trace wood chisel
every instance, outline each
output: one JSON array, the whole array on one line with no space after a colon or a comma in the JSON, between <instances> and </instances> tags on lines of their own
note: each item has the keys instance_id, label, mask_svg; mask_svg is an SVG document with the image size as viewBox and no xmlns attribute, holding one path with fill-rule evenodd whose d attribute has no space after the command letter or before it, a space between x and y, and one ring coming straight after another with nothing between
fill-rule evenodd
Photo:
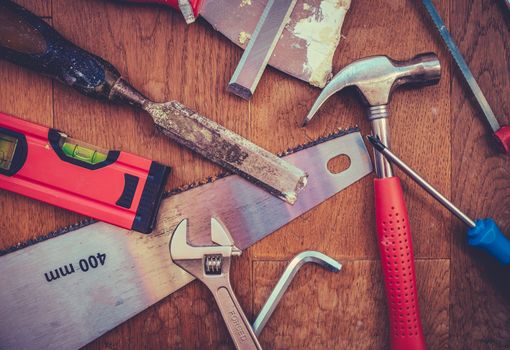
<instances>
[{"instance_id":1,"label":"wood chisel","mask_svg":"<svg viewBox=\"0 0 510 350\"><path fill-rule=\"evenodd\" d=\"M124 152L103 150L71 138L57 130L38 125L4 114L0 112L0 188L11 191L128 229L144 233L150 233L154 227L156 216L162 197L166 180L170 172L170 168L153 161Z\"/></svg>"},{"instance_id":2,"label":"wood chisel","mask_svg":"<svg viewBox=\"0 0 510 350\"><path fill-rule=\"evenodd\" d=\"M235 133L210 120L176 101L164 103L156 103L146 98L128 83L111 64L99 57L85 51L65 39L44 21L22 7L8 0L0 0L0 56L14 63L36 70L59 80L88 96L132 105L145 111L150 114L159 130L165 135L234 173L239 175L260 186L274 195L292 204L296 201L297 195L306 185L308 174Z\"/></svg>"},{"instance_id":3,"label":"wood chisel","mask_svg":"<svg viewBox=\"0 0 510 350\"><path fill-rule=\"evenodd\" d=\"M245 50L238 65L235 70L226 90L232 93L247 100L251 99L259 82L265 68L282 33L284 28L287 24L297 0L269 0Z\"/></svg>"},{"instance_id":4,"label":"wood chisel","mask_svg":"<svg viewBox=\"0 0 510 350\"><path fill-rule=\"evenodd\" d=\"M506 153L510 152L510 126L501 126L498 121L494 113L462 55L431 0L423 0L424 5L450 52L462 74L469 88L474 96L484 115L487 122L492 130L493 134L498 141L501 147Z\"/></svg>"},{"instance_id":5,"label":"wood chisel","mask_svg":"<svg viewBox=\"0 0 510 350\"><path fill-rule=\"evenodd\" d=\"M379 139L372 136L368 136L369 140L375 148L385 156L390 161L396 165L416 182L439 202L469 227L467 234L469 245L477 247L484 250L494 257L501 263L505 265L510 264L510 240L504 236L494 220L492 218L478 219L475 222L459 209L405 163L384 145Z\"/></svg>"},{"instance_id":6,"label":"wood chisel","mask_svg":"<svg viewBox=\"0 0 510 350\"><path fill-rule=\"evenodd\" d=\"M156 227L152 235L133 235L130 231L100 222L76 224L49 234L38 241L19 245L0 253L0 275L4 276L0 290L0 343L2 349L78 349L192 281L191 276L170 261L168 249L171 233L184 218L189 218L188 241L194 245L207 245L210 241L210 217L219 216L239 249L245 249L293 220L370 173L372 169L371 160L360 133L355 130L348 130L294 149L285 159L295 165L304 168L310 175L310 181L295 204L291 206L236 175L218 178L211 183L174 191L162 201ZM349 168L333 175L328 169L328 161L343 154L350 159Z\"/></svg>"},{"instance_id":7,"label":"wood chisel","mask_svg":"<svg viewBox=\"0 0 510 350\"><path fill-rule=\"evenodd\" d=\"M323 88L331 77L333 57L341 37L341 30L345 16L350 6L351 0L297 0L289 20L284 26L283 31L276 44L267 64L283 72L315 86ZM257 26L260 22L266 8L270 1L266 0L179 0L179 4L174 0L114 0L119 2L153 3L167 5L177 9L182 8L181 2L188 2L194 12L195 17L200 16L206 20L213 28L221 33L236 45L246 49L255 35ZM288 6L290 0L274 0L274 4ZM282 22L278 21L275 28L280 26Z\"/></svg>"}]
</instances>

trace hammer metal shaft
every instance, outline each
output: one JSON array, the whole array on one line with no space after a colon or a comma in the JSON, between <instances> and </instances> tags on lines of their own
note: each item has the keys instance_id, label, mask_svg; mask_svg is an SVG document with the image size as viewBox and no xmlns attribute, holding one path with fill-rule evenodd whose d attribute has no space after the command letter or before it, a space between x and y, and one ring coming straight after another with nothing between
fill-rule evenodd
<instances>
[{"instance_id":1,"label":"hammer metal shaft","mask_svg":"<svg viewBox=\"0 0 510 350\"><path fill-rule=\"evenodd\" d=\"M392 167L390 163L378 150L374 149L374 166L376 174L379 178L383 178L392 177L393 173ZM372 134L382 140L384 140L385 144L390 144L389 121L387 117L371 120Z\"/></svg>"}]
</instances>

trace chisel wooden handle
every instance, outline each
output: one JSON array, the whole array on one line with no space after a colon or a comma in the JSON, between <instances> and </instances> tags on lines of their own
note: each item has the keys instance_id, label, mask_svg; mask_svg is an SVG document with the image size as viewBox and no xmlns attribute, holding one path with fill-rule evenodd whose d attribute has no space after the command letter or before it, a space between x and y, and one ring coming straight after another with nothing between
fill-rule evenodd
<instances>
[{"instance_id":1,"label":"chisel wooden handle","mask_svg":"<svg viewBox=\"0 0 510 350\"><path fill-rule=\"evenodd\" d=\"M397 177L374 179L376 217L377 233L383 271L388 304L390 313L390 323L391 349L396 350L412 349L417 350L426 349L420 317L417 294L413 251L409 221L400 181Z\"/></svg>"},{"instance_id":2,"label":"chisel wooden handle","mask_svg":"<svg viewBox=\"0 0 510 350\"><path fill-rule=\"evenodd\" d=\"M44 21L19 5L7 0L0 0L0 56L16 64L21 65L57 79L86 95L102 99L109 99L110 90L120 76L116 68L108 62L97 56L87 52L67 40Z\"/></svg>"}]
</instances>

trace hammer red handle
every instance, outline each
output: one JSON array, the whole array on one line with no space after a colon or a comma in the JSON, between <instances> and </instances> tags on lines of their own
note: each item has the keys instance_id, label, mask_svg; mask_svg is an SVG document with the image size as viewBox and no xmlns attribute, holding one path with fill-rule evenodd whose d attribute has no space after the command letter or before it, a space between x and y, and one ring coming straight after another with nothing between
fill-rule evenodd
<instances>
[{"instance_id":1,"label":"hammer red handle","mask_svg":"<svg viewBox=\"0 0 510 350\"><path fill-rule=\"evenodd\" d=\"M374 179L377 233L389 309L391 346L393 350L415 349L414 350L426 349L420 317L417 293L413 250L408 215L400 182L397 177Z\"/></svg>"}]
</instances>

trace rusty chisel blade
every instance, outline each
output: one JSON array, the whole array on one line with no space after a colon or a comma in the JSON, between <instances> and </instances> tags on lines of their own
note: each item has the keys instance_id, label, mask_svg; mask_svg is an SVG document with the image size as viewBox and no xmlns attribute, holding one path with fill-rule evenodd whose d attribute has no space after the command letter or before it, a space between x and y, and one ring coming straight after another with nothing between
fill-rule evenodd
<instances>
[{"instance_id":1,"label":"rusty chisel blade","mask_svg":"<svg viewBox=\"0 0 510 350\"><path fill-rule=\"evenodd\" d=\"M156 125L162 133L235 174L239 175L292 205L296 202L298 193L307 185L308 174L302 170L226 128L199 114L176 101L165 103L148 103L142 107L151 115Z\"/></svg>"},{"instance_id":2,"label":"rusty chisel blade","mask_svg":"<svg viewBox=\"0 0 510 350\"><path fill-rule=\"evenodd\" d=\"M306 186L307 177L306 173L230 130L197 113L177 102L157 103L148 99L129 83L112 64L95 55L80 48L61 36L57 31L40 18L12 1L4 0L0 2L0 57L60 80L85 95L129 105L143 110L150 114L159 130L183 146L187 147L228 170L260 186L269 192L291 204L295 202L298 192Z\"/></svg>"},{"instance_id":3,"label":"rusty chisel blade","mask_svg":"<svg viewBox=\"0 0 510 350\"><path fill-rule=\"evenodd\" d=\"M293 206L278 199L238 176L227 176L206 184L170 196L162 201L157 226L151 235L142 236L108 224L97 222L9 253L0 257L0 273L2 280L0 293L0 349L76 349L81 347L169 295L193 280L191 276L172 262L168 250L170 236L177 224L184 218L191 219L188 234L189 243L195 245L210 244L210 217L217 217L228 227L236 246L245 249L365 176L372 172L372 164L360 132L337 134L327 141L313 145L285 157L289 162L310 172L310 182ZM328 162L339 155L346 155L350 160L349 168L337 174L330 173L327 166Z\"/></svg>"},{"instance_id":4,"label":"rusty chisel blade","mask_svg":"<svg viewBox=\"0 0 510 350\"><path fill-rule=\"evenodd\" d=\"M288 22L293 9L297 0L269 0L251 38L249 43L228 85L228 91L247 100L251 98L258 84L271 55L282 33L285 26Z\"/></svg>"}]
</instances>

